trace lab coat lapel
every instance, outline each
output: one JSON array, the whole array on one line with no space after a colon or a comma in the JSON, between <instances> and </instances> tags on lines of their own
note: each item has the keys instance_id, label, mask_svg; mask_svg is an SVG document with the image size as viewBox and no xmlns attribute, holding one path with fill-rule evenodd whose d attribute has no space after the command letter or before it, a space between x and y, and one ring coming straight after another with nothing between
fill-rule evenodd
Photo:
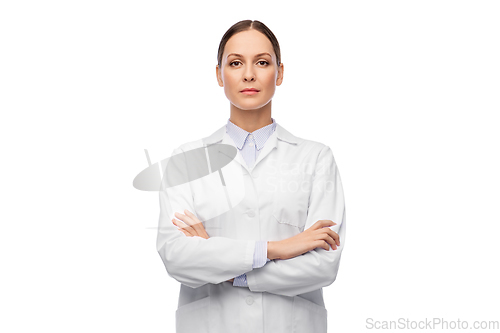
<instances>
[{"instance_id":1,"label":"lab coat lapel","mask_svg":"<svg viewBox=\"0 0 500 333\"><path fill-rule=\"evenodd\" d=\"M261 161L269 154L273 151L274 148L277 148L277 131L278 129L276 128L272 135L267 139L262 150L259 154L256 161L255 162L253 168L255 168L258 164Z\"/></svg>"},{"instance_id":2,"label":"lab coat lapel","mask_svg":"<svg viewBox=\"0 0 500 333\"><path fill-rule=\"evenodd\" d=\"M242 156L231 137L229 136L227 132L224 132L223 137L221 144L226 144L231 145L234 147L235 147L237 153L236 154L235 160L243 167L248 171L249 170L247 165ZM220 153L226 154L225 153L223 150L219 150L219 154Z\"/></svg>"},{"instance_id":3,"label":"lab coat lapel","mask_svg":"<svg viewBox=\"0 0 500 333\"><path fill-rule=\"evenodd\" d=\"M226 144L235 147L237 153L236 154L235 161L237 162L244 168L248 171L247 165L242 156L231 137L226 133L226 125L224 125L208 137L203 139L203 142L205 147L209 146L213 144ZM218 149L219 153L227 155L223 149Z\"/></svg>"}]
</instances>

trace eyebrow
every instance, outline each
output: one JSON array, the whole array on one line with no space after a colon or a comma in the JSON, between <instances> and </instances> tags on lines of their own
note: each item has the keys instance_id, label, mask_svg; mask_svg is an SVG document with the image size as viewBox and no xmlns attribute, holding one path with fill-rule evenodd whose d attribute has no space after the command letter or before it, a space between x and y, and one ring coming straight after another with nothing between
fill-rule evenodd
<instances>
[{"instance_id":1,"label":"eyebrow","mask_svg":"<svg viewBox=\"0 0 500 333\"><path fill-rule=\"evenodd\" d=\"M243 56L241 54L231 53L229 54L228 54L227 58L229 58L231 56L235 56L243 58ZM272 57L269 53L265 52L264 53L260 53L255 56L255 57L259 57L263 55L267 55L271 57L272 59Z\"/></svg>"}]
</instances>

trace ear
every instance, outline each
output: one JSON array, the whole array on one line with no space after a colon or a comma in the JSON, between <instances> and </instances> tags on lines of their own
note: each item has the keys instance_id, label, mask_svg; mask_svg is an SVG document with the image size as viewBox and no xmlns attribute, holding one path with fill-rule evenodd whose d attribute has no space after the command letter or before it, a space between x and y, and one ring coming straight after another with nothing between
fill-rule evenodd
<instances>
[{"instance_id":1,"label":"ear","mask_svg":"<svg viewBox=\"0 0 500 333\"><path fill-rule=\"evenodd\" d=\"M220 66L216 65L216 74L218 83L220 87L223 87L223 81L221 75L221 70L220 72L219 67Z\"/></svg>"},{"instance_id":2,"label":"ear","mask_svg":"<svg viewBox=\"0 0 500 333\"><path fill-rule=\"evenodd\" d=\"M280 63L280 65L278 69L278 74L276 82L276 86L278 86L282 84L283 79L284 67L283 63Z\"/></svg>"}]
</instances>

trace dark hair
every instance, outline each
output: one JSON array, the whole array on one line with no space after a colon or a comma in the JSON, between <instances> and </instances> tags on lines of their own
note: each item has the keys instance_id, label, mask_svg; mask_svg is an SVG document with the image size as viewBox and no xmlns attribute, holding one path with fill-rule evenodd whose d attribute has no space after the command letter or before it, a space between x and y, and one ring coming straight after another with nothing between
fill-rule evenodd
<instances>
[{"instance_id":1,"label":"dark hair","mask_svg":"<svg viewBox=\"0 0 500 333\"><path fill-rule=\"evenodd\" d=\"M277 39L271 30L263 23L257 20L244 20L236 23L228 29L222 38L218 50L218 54L217 58L219 67L220 68L222 62L222 58L227 41L234 35L237 33L253 29L258 31L265 35L270 41L273 47L276 57L278 66L280 65L281 61L280 47Z\"/></svg>"}]
</instances>

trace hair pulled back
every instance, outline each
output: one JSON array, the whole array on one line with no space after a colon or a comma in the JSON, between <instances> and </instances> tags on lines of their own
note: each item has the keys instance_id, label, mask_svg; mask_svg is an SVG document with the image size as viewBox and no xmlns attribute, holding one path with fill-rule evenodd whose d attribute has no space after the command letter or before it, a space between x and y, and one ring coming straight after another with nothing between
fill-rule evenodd
<instances>
[{"instance_id":1,"label":"hair pulled back","mask_svg":"<svg viewBox=\"0 0 500 333\"><path fill-rule=\"evenodd\" d=\"M234 35L241 32L253 29L258 31L265 35L270 41L273 47L276 57L278 67L280 66L281 60L280 47L277 39L271 30L263 23L257 20L243 20L236 23L227 30L223 36L219 45L217 58L219 69L221 66L222 58L227 41Z\"/></svg>"}]
</instances>

